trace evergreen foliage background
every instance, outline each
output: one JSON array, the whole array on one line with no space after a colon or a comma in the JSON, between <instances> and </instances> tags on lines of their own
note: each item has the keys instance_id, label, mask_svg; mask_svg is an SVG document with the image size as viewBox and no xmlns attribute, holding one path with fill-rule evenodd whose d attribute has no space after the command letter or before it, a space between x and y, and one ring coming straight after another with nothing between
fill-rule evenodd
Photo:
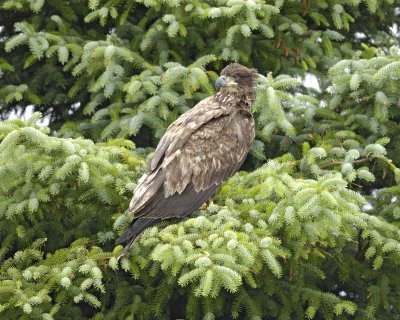
<instances>
[{"instance_id":1,"label":"evergreen foliage background","mask_svg":"<svg viewBox=\"0 0 400 320\"><path fill-rule=\"evenodd\" d=\"M400 2L396 0L335 1L239 0L191 1L169 0L88 0L5 0L0 3L0 118L0 298L0 318L9 319L304 319L400 319L400 139L400 54L398 29ZM113 244L132 219L126 211L136 181L145 169L145 161L170 123L202 99L214 93L213 84L220 70L232 60L258 69L261 74L257 100L253 108L257 124L257 135L244 168L222 187L212 205L198 211L184 221L167 221L147 230L128 256L119 261L115 260L122 247ZM36 112L29 120L7 119L33 105ZM302 80L309 73L318 79L321 90L305 87ZM41 116L49 120L48 129L37 124Z\"/></svg>"}]
</instances>

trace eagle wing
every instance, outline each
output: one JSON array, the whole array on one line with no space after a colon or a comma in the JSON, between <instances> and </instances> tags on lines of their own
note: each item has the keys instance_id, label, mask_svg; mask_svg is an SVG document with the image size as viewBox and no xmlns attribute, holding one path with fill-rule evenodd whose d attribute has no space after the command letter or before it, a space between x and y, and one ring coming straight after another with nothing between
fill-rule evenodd
<instances>
[{"instance_id":1,"label":"eagle wing","mask_svg":"<svg viewBox=\"0 0 400 320\"><path fill-rule=\"evenodd\" d=\"M243 110L239 111L227 106L222 105L211 97L202 101L171 124L163 137L160 141L154 154L149 162L146 174L140 179L129 207L129 212L140 218L164 219L174 217L183 217L194 211L212 196L220 185L237 171L242 164L254 138L254 121L250 113Z\"/></svg>"}]
</instances>

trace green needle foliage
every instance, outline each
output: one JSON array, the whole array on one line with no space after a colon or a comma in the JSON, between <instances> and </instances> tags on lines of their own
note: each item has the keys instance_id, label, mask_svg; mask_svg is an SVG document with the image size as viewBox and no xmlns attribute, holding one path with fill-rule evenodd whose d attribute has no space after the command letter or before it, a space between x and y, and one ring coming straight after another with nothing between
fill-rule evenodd
<instances>
[{"instance_id":1,"label":"green needle foliage","mask_svg":"<svg viewBox=\"0 0 400 320\"><path fill-rule=\"evenodd\" d=\"M232 0L169 1L151 0L61 0L6 0L0 3L0 228L0 319L399 319L400 203L400 49L398 37L399 0L338 1ZM202 99L215 93L213 84L222 68L233 60L260 70L259 84L253 111L256 121L256 137L242 171L224 184L212 202L184 220L167 220L146 230L128 254L118 261L116 257L122 248L113 244L133 219L126 211L137 180L145 170L147 158L170 123ZM26 120L8 119L10 115L21 114L29 105L37 112ZM303 78L311 76L320 84L318 90L306 87ZM40 119L50 124L44 129Z\"/></svg>"}]
</instances>

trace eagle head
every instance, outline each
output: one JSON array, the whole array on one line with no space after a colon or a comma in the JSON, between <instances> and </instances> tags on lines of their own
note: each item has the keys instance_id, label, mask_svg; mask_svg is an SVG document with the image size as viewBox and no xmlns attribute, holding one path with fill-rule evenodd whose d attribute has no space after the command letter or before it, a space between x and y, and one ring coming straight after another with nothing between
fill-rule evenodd
<instances>
[{"instance_id":1,"label":"eagle head","mask_svg":"<svg viewBox=\"0 0 400 320\"><path fill-rule=\"evenodd\" d=\"M256 69L252 68L248 68L240 64L236 63L232 63L227 66L221 71L221 75L216 81L215 85L216 89L221 91L230 92L254 90L257 81L257 77L258 73Z\"/></svg>"}]
</instances>

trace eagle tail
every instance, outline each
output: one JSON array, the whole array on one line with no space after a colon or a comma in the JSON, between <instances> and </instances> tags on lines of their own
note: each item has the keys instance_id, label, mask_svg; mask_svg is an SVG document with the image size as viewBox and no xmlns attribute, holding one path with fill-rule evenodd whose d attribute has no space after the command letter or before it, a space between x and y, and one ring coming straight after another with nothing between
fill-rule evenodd
<instances>
[{"instance_id":1,"label":"eagle tail","mask_svg":"<svg viewBox=\"0 0 400 320\"><path fill-rule=\"evenodd\" d=\"M117 239L116 244L120 244L128 240L130 240L129 242L124 248L119 255L117 259L119 259L127 253L128 251L137 240L142 231L148 227L160 221L160 219L146 218L139 218Z\"/></svg>"}]
</instances>

